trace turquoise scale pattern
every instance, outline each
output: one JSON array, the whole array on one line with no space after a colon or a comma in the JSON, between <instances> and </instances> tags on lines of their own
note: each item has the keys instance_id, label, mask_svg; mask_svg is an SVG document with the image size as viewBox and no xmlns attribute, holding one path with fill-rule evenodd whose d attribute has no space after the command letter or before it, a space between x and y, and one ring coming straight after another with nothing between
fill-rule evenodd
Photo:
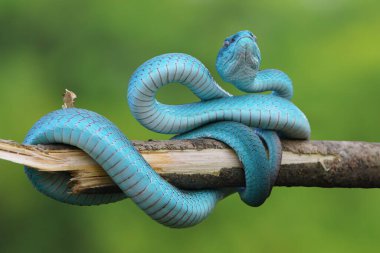
<instances>
[{"instance_id":1,"label":"turquoise scale pattern","mask_svg":"<svg viewBox=\"0 0 380 253\"><path fill-rule=\"evenodd\" d=\"M143 126L156 132L178 134L174 139L211 138L224 142L235 150L244 167L246 186L234 189L198 190L191 191L178 189L161 178L142 157L132 144L113 123L97 113L82 109L63 109L52 112L41 118L32 128L24 140L24 144L38 144L61 143L75 146L83 150L97 162L112 179L122 192L117 194L104 193L70 194L69 175L62 173L55 174L37 171L31 168L25 167L26 174L36 189L55 200L76 205L96 205L114 202L128 197L140 208L153 219L166 226L179 228L192 226L204 220L210 213L218 201L235 192L239 193L242 200L250 206L260 206L269 195L278 173L281 156L281 145L277 134L286 138L307 139L310 134L310 126L304 114L289 100L293 93L292 84L287 75L278 70L267 70L249 73L256 78L249 84L250 78L238 78L240 83L234 83L237 87L248 92L260 92L268 89L273 90L273 94L248 94L240 96L233 96L224 90L215 82L207 68L199 61L193 57L185 54L176 53L158 56L149 60L140 66L131 77L128 92L128 103L133 115ZM201 101L196 103L180 105L168 105L158 102L155 97L159 88L170 83L180 83L188 87ZM253 40L253 35L246 31L236 34L244 39L244 48Z\"/></svg>"},{"instance_id":2,"label":"turquoise scale pattern","mask_svg":"<svg viewBox=\"0 0 380 253\"><path fill-rule=\"evenodd\" d=\"M29 132L23 144L38 144L61 143L75 146L83 150L96 161L97 161L124 193L118 194L70 194L69 184L69 176L63 173L57 174L42 172L26 167L25 171L37 190L54 199L63 202L76 205L96 205L110 203L129 197L143 210L155 220L169 227L184 227L191 226L200 222L210 213L217 201L232 193L231 189L216 190L186 191L178 189L171 185L160 177L147 163L130 142L113 123L97 113L81 109L64 109L52 112L40 119ZM278 171L276 166L274 172L266 169L267 160L265 150L259 137L247 126L234 122L217 122L178 137L175 139L212 138L225 142L237 151L245 167L252 170L247 169L247 187L237 190L241 192L243 200L254 207L260 205L270 193L271 185L270 181ZM274 143L278 143L277 136L273 132ZM267 145L273 145L269 141Z\"/></svg>"},{"instance_id":3,"label":"turquoise scale pattern","mask_svg":"<svg viewBox=\"0 0 380 253\"><path fill-rule=\"evenodd\" d=\"M310 127L306 117L296 106L287 99L273 94L266 95L258 94L249 94L241 96L232 96L221 88L214 80L205 66L199 61L193 57L185 54L165 54L151 59L138 68L131 79L128 91L128 100L129 106L135 118L143 125L152 131L169 134L186 132L206 124L219 121L236 121L249 126L277 131L284 137L297 139L307 139L310 134ZM202 100L201 102L181 105L166 105L158 102L155 97L158 89L170 83L180 83L186 86L197 96ZM257 76L255 80L262 88L272 72L276 80L280 76L277 70L271 70ZM278 87L281 91L284 87L279 83Z\"/></svg>"}]
</instances>

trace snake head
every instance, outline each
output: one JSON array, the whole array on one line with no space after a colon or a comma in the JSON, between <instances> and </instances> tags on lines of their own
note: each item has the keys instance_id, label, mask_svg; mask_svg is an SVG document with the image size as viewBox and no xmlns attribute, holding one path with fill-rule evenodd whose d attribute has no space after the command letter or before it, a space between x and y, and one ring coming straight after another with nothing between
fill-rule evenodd
<instances>
[{"instance_id":1,"label":"snake head","mask_svg":"<svg viewBox=\"0 0 380 253\"><path fill-rule=\"evenodd\" d=\"M252 32L245 30L230 36L225 39L223 45L218 54L216 64L217 71L224 81L232 83L236 85L243 85L252 81L255 77L257 72L258 72L261 59L260 51L256 42L256 36Z\"/></svg>"}]
</instances>

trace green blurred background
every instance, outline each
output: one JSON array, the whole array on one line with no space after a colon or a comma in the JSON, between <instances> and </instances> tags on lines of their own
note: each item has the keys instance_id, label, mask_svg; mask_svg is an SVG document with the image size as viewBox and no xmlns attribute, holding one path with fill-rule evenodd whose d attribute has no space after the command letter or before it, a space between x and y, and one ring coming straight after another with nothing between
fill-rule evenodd
<instances>
[{"instance_id":1,"label":"green blurred background","mask_svg":"<svg viewBox=\"0 0 380 253\"><path fill-rule=\"evenodd\" d=\"M278 68L289 74L295 85L294 102L308 115L312 128L312 139L379 141L380 31L379 1L334 0L238 1L194 0L178 1L25 1L0 0L0 138L22 141L29 128L43 115L61 107L61 95L66 87L79 95L77 106L95 111L107 117L119 126L130 139L166 139L170 137L153 133L139 125L129 112L125 98L128 80L134 70L146 60L156 55L171 52L184 52L197 57L208 67L217 81L221 82L214 67L216 55L225 37L240 30L251 29L257 36L263 59L262 68ZM114 204L95 207L78 207L58 203L36 192L24 175L21 166L0 160L0 252L232 252L368 252L380 248L380 191L356 189L275 188L270 198L261 208L248 208L236 195L222 201L207 220L194 228L180 230L168 229L154 222L128 200ZM193 102L196 98L180 85L172 85L159 93L160 100L170 103ZM221 85L235 94L241 94L227 84Z\"/></svg>"}]
</instances>

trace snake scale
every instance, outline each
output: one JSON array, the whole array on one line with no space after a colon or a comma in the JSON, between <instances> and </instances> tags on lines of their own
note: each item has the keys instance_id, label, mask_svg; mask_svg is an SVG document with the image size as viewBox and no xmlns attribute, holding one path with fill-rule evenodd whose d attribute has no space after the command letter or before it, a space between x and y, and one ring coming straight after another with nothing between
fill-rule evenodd
<instances>
[{"instance_id":1,"label":"snake scale","mask_svg":"<svg viewBox=\"0 0 380 253\"><path fill-rule=\"evenodd\" d=\"M123 192L117 194L103 193L71 194L68 184L70 176L64 173L52 173L42 172L26 167L26 174L37 189L45 195L62 202L78 205L94 205L113 202L129 197L146 213L156 221L170 227L188 227L201 222L212 210L217 202L232 193L238 192L242 200L250 206L260 206L269 195L277 175L281 158L281 147L278 135L285 138L304 139L309 138L310 128L307 118L290 100L293 94L292 84L287 75L278 70L259 70L261 55L254 35L249 31L241 31L225 39L217 57L216 66L218 72L224 81L231 83L241 90L250 93L274 91L270 94L249 94L238 96L233 96L221 88L214 80L208 70L200 61L189 55L178 53L161 55L147 61L136 70L130 80L128 90L128 103L134 117L146 128L160 133L177 134L176 139L211 138L224 142L235 150L244 167L246 183L245 187L234 189L181 190L174 187L164 180L154 171L117 127L111 122L97 113L82 109L71 108L54 111L41 118L27 134L24 144L38 144L61 143L75 146L83 150L101 166ZM169 105L158 102L155 97L159 88L170 83L179 83L188 87L201 101L189 104L177 105Z\"/></svg>"}]
</instances>

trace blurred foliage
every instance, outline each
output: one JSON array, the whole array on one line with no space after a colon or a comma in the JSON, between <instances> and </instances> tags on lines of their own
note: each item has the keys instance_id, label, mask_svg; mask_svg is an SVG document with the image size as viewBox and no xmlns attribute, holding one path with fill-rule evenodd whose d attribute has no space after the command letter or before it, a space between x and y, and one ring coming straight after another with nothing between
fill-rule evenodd
<instances>
[{"instance_id":1,"label":"blurred foliage","mask_svg":"<svg viewBox=\"0 0 380 253\"><path fill-rule=\"evenodd\" d=\"M239 30L250 29L257 35L263 58L263 68L276 68L285 71L293 79L296 93L293 101L307 114L312 126L312 139L379 141L380 31L379 2L346 0L224 1L209 0L163 1L24 1L0 0L0 137L21 141L34 122L43 115L61 106L61 95L65 88L75 91L79 98L76 106L96 111L116 123L130 139L163 139L169 137L148 131L133 119L126 105L125 96L128 80L135 69L146 60L156 55L169 52L184 52L199 58L210 70L217 81L221 83L214 67L216 55L225 37ZM235 195L221 202L209 219L196 227L182 230L168 229L152 221L130 201L96 207L78 207L62 204L49 199L35 191L24 175L20 166L0 160L0 252L232 252L367 252L379 248L380 222L380 190L336 189L275 188L268 202L259 208L248 208ZM196 99L189 91L178 85L172 85L158 94L163 102L177 103L190 102ZM221 85L235 94L241 94L228 84Z\"/></svg>"}]
</instances>

